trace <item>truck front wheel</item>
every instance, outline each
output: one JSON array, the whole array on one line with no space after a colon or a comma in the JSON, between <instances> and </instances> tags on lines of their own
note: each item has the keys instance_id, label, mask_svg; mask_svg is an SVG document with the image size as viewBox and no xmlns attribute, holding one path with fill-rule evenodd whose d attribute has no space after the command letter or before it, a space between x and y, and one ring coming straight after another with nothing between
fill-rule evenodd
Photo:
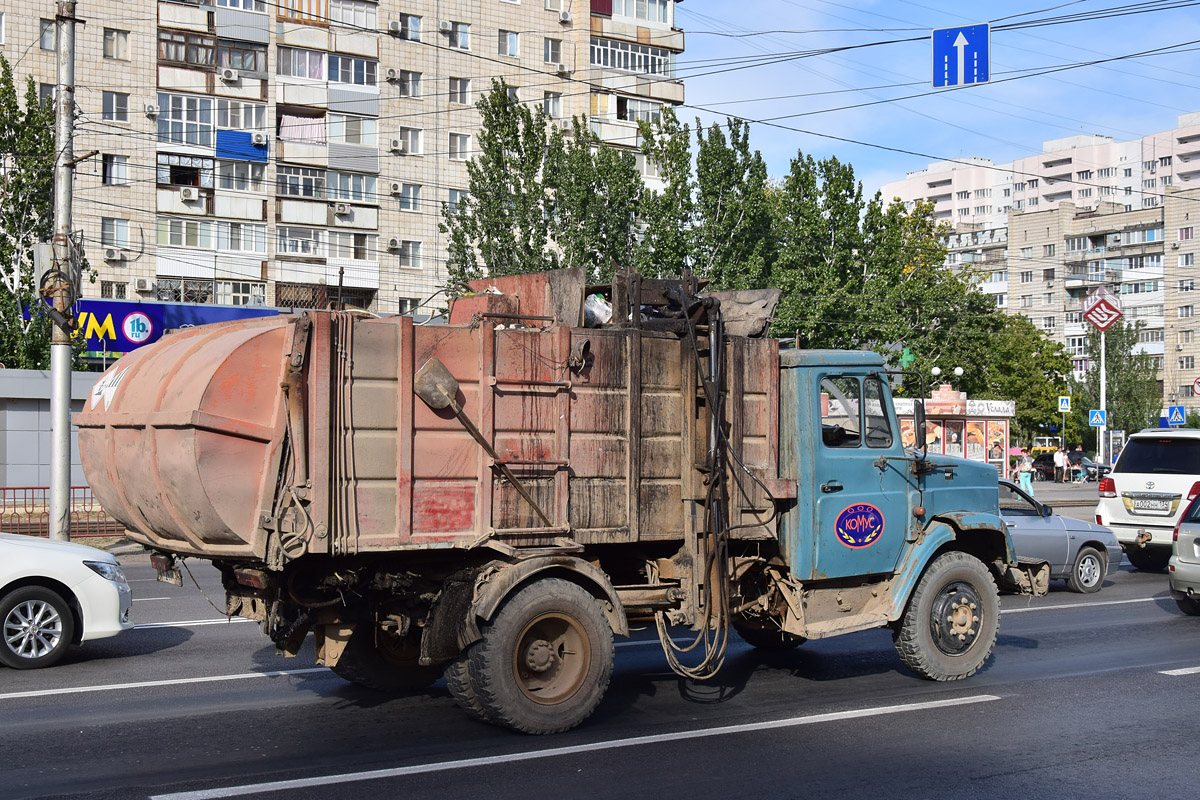
<instances>
[{"instance_id":1,"label":"truck front wheel","mask_svg":"<svg viewBox=\"0 0 1200 800\"><path fill-rule=\"evenodd\" d=\"M611 678L614 650L611 630L596 599L579 586L558 578L544 578L523 588L506 600L491 622L482 629L482 639L470 648L468 670L474 695L490 722L530 734L550 734L574 728L591 714L602 698Z\"/></svg>"},{"instance_id":2,"label":"truck front wheel","mask_svg":"<svg viewBox=\"0 0 1200 800\"><path fill-rule=\"evenodd\" d=\"M906 666L919 676L938 681L958 680L974 674L984 663L990 654L997 636L999 611L998 590L984 564L967 553L952 551L938 556L929 566L909 601L908 606L894 634L895 648Z\"/></svg>"}]
</instances>

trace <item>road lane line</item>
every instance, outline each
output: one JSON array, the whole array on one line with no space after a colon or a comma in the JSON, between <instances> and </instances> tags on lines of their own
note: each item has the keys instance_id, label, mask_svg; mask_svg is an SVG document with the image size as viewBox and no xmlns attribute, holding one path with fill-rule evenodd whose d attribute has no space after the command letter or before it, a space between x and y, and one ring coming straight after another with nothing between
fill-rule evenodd
<instances>
[{"instance_id":1,"label":"road lane line","mask_svg":"<svg viewBox=\"0 0 1200 800\"><path fill-rule=\"evenodd\" d=\"M1160 674L1172 676L1185 676L1200 673L1200 667L1190 667L1188 668L1183 668L1170 670L1160 671Z\"/></svg>"},{"instance_id":2,"label":"road lane line","mask_svg":"<svg viewBox=\"0 0 1200 800\"><path fill-rule=\"evenodd\" d=\"M248 618L238 617L234 617L228 619L222 618L156 623L145 623L136 625L134 629L149 629L183 627L191 627L208 625L229 624L241 622L253 622L254 620Z\"/></svg>"},{"instance_id":3,"label":"road lane line","mask_svg":"<svg viewBox=\"0 0 1200 800\"><path fill-rule=\"evenodd\" d=\"M136 597L131 600L134 602L159 601L173 599L168 597L160 597L140 598L136 598Z\"/></svg>"},{"instance_id":4,"label":"road lane line","mask_svg":"<svg viewBox=\"0 0 1200 800\"><path fill-rule=\"evenodd\" d=\"M466 769L657 744L796 727L823 723L866 718L994 701L1002 699L994 695L977 695L968 697L844 711L769 721L619 739L503 755L437 762L401 767L191 791L150 796L150 800L205 800L284 791L455 770Z\"/></svg>"},{"instance_id":5,"label":"road lane line","mask_svg":"<svg viewBox=\"0 0 1200 800\"><path fill-rule=\"evenodd\" d=\"M1101 601L1067 604L1060 604L1048 606L1011 609L1002 609L1001 614L1010 614L1043 611L1093 607L1129 604L1145 602L1152 602L1165 598L1151 597L1116 601Z\"/></svg>"},{"instance_id":6,"label":"road lane line","mask_svg":"<svg viewBox=\"0 0 1200 800\"><path fill-rule=\"evenodd\" d=\"M99 685L18 692L0 694L0 700L4 700L108 691L215 682L316 673L329 673L329 669L322 667L287 670L175 679L118 684Z\"/></svg>"}]
</instances>

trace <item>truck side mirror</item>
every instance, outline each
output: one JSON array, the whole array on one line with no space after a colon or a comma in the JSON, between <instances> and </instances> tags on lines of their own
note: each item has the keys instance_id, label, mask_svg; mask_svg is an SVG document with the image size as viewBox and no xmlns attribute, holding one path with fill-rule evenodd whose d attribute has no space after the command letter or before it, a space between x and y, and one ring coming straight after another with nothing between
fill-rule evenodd
<instances>
[{"instance_id":1,"label":"truck side mirror","mask_svg":"<svg viewBox=\"0 0 1200 800\"><path fill-rule=\"evenodd\" d=\"M926 426L926 419L923 399L918 398L914 404L914 427L916 439L916 443L922 452L921 457L924 458L926 447L926 438L925 434Z\"/></svg>"}]
</instances>

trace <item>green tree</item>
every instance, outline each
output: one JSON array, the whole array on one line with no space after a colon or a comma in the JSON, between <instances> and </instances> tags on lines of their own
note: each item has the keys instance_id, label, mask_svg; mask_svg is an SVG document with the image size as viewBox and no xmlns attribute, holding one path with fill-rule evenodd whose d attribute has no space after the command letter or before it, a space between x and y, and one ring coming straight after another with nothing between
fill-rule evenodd
<instances>
[{"instance_id":1,"label":"green tree","mask_svg":"<svg viewBox=\"0 0 1200 800\"><path fill-rule=\"evenodd\" d=\"M634 255L634 265L641 274L654 277L678 275L693 265L695 229L695 201L689 126L680 123L672 109L664 107L660 119L653 124L643 121L639 123L643 155L655 163L663 186L661 190L647 190L643 196L641 220L641 238Z\"/></svg>"},{"instance_id":2,"label":"green tree","mask_svg":"<svg viewBox=\"0 0 1200 800\"><path fill-rule=\"evenodd\" d=\"M995 396L1014 400L1017 409L1009 439L1029 446L1042 425L1055 424L1061 420L1057 412L1057 397L1067 391L1071 362L1061 344L1052 341L1027 318L1020 316L998 315L1002 318L1001 327L991 338L989 350L973 369L982 372L988 383L988 390ZM1079 441L1077 436L1068 432L1068 441Z\"/></svg>"},{"instance_id":3,"label":"green tree","mask_svg":"<svg viewBox=\"0 0 1200 800\"><path fill-rule=\"evenodd\" d=\"M1162 393L1157 380L1157 374L1152 355L1133 352L1138 342L1138 333L1146 323L1127 324L1121 319L1105 332L1107 429L1124 429L1130 432L1157 425L1161 407ZM1087 410L1100 408L1099 384L1100 378L1100 334L1092 330L1087 337L1087 352L1089 368L1083 381L1073 387L1073 410L1086 443L1094 449L1096 429L1087 426L1086 416Z\"/></svg>"},{"instance_id":4,"label":"green tree","mask_svg":"<svg viewBox=\"0 0 1200 800\"><path fill-rule=\"evenodd\" d=\"M33 245L50 241L53 228L53 167L55 158L52 108L39 102L36 84L31 77L26 80L23 104L19 99L12 69L7 60L0 56L0 155L4 168L0 173L0 279L4 287L0 294L0 362L11 368L48 369L51 326L34 284Z\"/></svg>"}]
</instances>

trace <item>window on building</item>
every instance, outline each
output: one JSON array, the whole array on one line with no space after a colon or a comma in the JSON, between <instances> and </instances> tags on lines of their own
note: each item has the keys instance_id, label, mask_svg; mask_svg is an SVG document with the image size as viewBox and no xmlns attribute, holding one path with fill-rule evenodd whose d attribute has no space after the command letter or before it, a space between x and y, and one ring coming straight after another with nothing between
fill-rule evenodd
<instances>
[{"instance_id":1,"label":"window on building","mask_svg":"<svg viewBox=\"0 0 1200 800\"><path fill-rule=\"evenodd\" d=\"M107 59L129 60L128 31L106 28L103 32L103 57Z\"/></svg>"},{"instance_id":2,"label":"window on building","mask_svg":"<svg viewBox=\"0 0 1200 800\"><path fill-rule=\"evenodd\" d=\"M1007 307L1007 294L998 294L994 295L996 306L999 308L1003 308Z\"/></svg>"},{"instance_id":3,"label":"window on building","mask_svg":"<svg viewBox=\"0 0 1200 800\"><path fill-rule=\"evenodd\" d=\"M3 12L0 12L0 45L4 45L4 40L5 28L4 24L5 20L5 16Z\"/></svg>"},{"instance_id":4,"label":"window on building","mask_svg":"<svg viewBox=\"0 0 1200 800\"><path fill-rule=\"evenodd\" d=\"M1056 326L1056 318L1053 316L1047 316L1042 319L1042 328L1047 331L1053 331Z\"/></svg>"},{"instance_id":5,"label":"window on building","mask_svg":"<svg viewBox=\"0 0 1200 800\"><path fill-rule=\"evenodd\" d=\"M398 252L398 264L401 269L419 269L422 267L421 258L421 242L417 241L403 240Z\"/></svg>"},{"instance_id":6,"label":"window on building","mask_svg":"<svg viewBox=\"0 0 1200 800\"><path fill-rule=\"evenodd\" d=\"M231 43L221 42L217 48L217 66L222 69L229 68L237 70L241 73L256 73L265 77L268 69L266 46L247 43Z\"/></svg>"},{"instance_id":7,"label":"window on building","mask_svg":"<svg viewBox=\"0 0 1200 800\"><path fill-rule=\"evenodd\" d=\"M421 42L421 17L416 15L408 14L401 14L398 18L400 29L399 38L404 40Z\"/></svg>"},{"instance_id":8,"label":"window on building","mask_svg":"<svg viewBox=\"0 0 1200 800\"><path fill-rule=\"evenodd\" d=\"M175 63L210 68L214 66L216 41L214 37L198 34L160 29L158 38L159 42L158 60Z\"/></svg>"},{"instance_id":9,"label":"window on building","mask_svg":"<svg viewBox=\"0 0 1200 800\"><path fill-rule=\"evenodd\" d=\"M332 143L341 143L368 146L373 146L377 145L376 132L376 122L374 118L359 117L330 113L328 117L328 141Z\"/></svg>"},{"instance_id":10,"label":"window on building","mask_svg":"<svg viewBox=\"0 0 1200 800\"><path fill-rule=\"evenodd\" d=\"M617 96L616 100L617 112L617 119L628 121L635 121L656 122L661 118L662 108L662 103L621 96Z\"/></svg>"},{"instance_id":11,"label":"window on building","mask_svg":"<svg viewBox=\"0 0 1200 800\"><path fill-rule=\"evenodd\" d=\"M519 57L519 33L505 30L498 30L498 45L497 49L498 55L512 57Z\"/></svg>"},{"instance_id":12,"label":"window on building","mask_svg":"<svg viewBox=\"0 0 1200 800\"><path fill-rule=\"evenodd\" d=\"M277 180L276 190L278 195L314 198L325 198L325 171L320 169L290 166L278 166L276 170Z\"/></svg>"},{"instance_id":13,"label":"window on building","mask_svg":"<svg viewBox=\"0 0 1200 800\"><path fill-rule=\"evenodd\" d=\"M1055 244L1048 244L1043 246L1043 257L1053 257L1055 254Z\"/></svg>"},{"instance_id":14,"label":"window on building","mask_svg":"<svg viewBox=\"0 0 1200 800\"><path fill-rule=\"evenodd\" d=\"M1066 349L1069 355L1080 356L1086 354L1086 337L1082 336L1066 337Z\"/></svg>"},{"instance_id":15,"label":"window on building","mask_svg":"<svg viewBox=\"0 0 1200 800\"><path fill-rule=\"evenodd\" d=\"M205 188L213 188L214 159L207 157L160 153L157 156L157 183L161 185L186 186Z\"/></svg>"},{"instance_id":16,"label":"window on building","mask_svg":"<svg viewBox=\"0 0 1200 800\"><path fill-rule=\"evenodd\" d=\"M449 156L450 160L465 160L469 158L470 154L470 135L461 133L449 133Z\"/></svg>"},{"instance_id":17,"label":"window on building","mask_svg":"<svg viewBox=\"0 0 1200 800\"><path fill-rule=\"evenodd\" d=\"M238 100L217 99L217 128L251 131L264 131L266 127L266 105Z\"/></svg>"},{"instance_id":18,"label":"window on building","mask_svg":"<svg viewBox=\"0 0 1200 800\"><path fill-rule=\"evenodd\" d=\"M590 64L595 67L628 72L650 74L671 77L673 72L671 51L661 48L629 42L596 37L592 37L590 48Z\"/></svg>"},{"instance_id":19,"label":"window on building","mask_svg":"<svg viewBox=\"0 0 1200 800\"><path fill-rule=\"evenodd\" d=\"M520 104L519 87L511 86L511 85L506 87L507 98L510 104Z\"/></svg>"},{"instance_id":20,"label":"window on building","mask_svg":"<svg viewBox=\"0 0 1200 800\"><path fill-rule=\"evenodd\" d=\"M126 299L127 295L127 283L123 282L107 281L101 281L101 298L110 299Z\"/></svg>"},{"instance_id":21,"label":"window on building","mask_svg":"<svg viewBox=\"0 0 1200 800\"><path fill-rule=\"evenodd\" d=\"M40 104L44 106L53 103L56 93L56 87L54 84L42 83L38 83L38 99Z\"/></svg>"},{"instance_id":22,"label":"window on building","mask_svg":"<svg viewBox=\"0 0 1200 800\"><path fill-rule=\"evenodd\" d=\"M1082 324L1082 311L1069 311L1065 313L1064 319L1064 323L1068 325L1077 324Z\"/></svg>"},{"instance_id":23,"label":"window on building","mask_svg":"<svg viewBox=\"0 0 1200 800\"><path fill-rule=\"evenodd\" d=\"M1123 168L1123 177L1132 177L1133 169L1131 168Z\"/></svg>"},{"instance_id":24,"label":"window on building","mask_svg":"<svg viewBox=\"0 0 1200 800\"><path fill-rule=\"evenodd\" d=\"M1031 207L1039 205L1039 198L1035 197L1028 198L1027 205Z\"/></svg>"},{"instance_id":25,"label":"window on building","mask_svg":"<svg viewBox=\"0 0 1200 800\"><path fill-rule=\"evenodd\" d=\"M328 78L330 82L372 86L377 85L378 62L374 60L350 56L329 54L329 74Z\"/></svg>"},{"instance_id":26,"label":"window on building","mask_svg":"<svg viewBox=\"0 0 1200 800\"><path fill-rule=\"evenodd\" d=\"M396 195L399 209L405 211L420 211L421 190L421 186L417 184L402 183L400 189L400 193Z\"/></svg>"},{"instance_id":27,"label":"window on building","mask_svg":"<svg viewBox=\"0 0 1200 800\"><path fill-rule=\"evenodd\" d=\"M1030 308L1032 305L1032 295L1025 295L1020 297L1020 308Z\"/></svg>"},{"instance_id":28,"label":"window on building","mask_svg":"<svg viewBox=\"0 0 1200 800\"><path fill-rule=\"evenodd\" d=\"M107 121L124 122L129 122L128 105L129 94L107 91L102 91L102 119Z\"/></svg>"},{"instance_id":29,"label":"window on building","mask_svg":"<svg viewBox=\"0 0 1200 800\"><path fill-rule=\"evenodd\" d=\"M1159 157L1158 161L1159 165L1164 167L1172 165L1172 156Z\"/></svg>"},{"instance_id":30,"label":"window on building","mask_svg":"<svg viewBox=\"0 0 1200 800\"><path fill-rule=\"evenodd\" d=\"M157 222L157 245L163 246L213 249L214 241L211 221L201 220L168 218L160 217Z\"/></svg>"},{"instance_id":31,"label":"window on building","mask_svg":"<svg viewBox=\"0 0 1200 800\"><path fill-rule=\"evenodd\" d=\"M1042 301L1044 305L1052 305L1055 301L1055 293L1051 292L1043 293L1043 301Z\"/></svg>"},{"instance_id":32,"label":"window on building","mask_svg":"<svg viewBox=\"0 0 1200 800\"><path fill-rule=\"evenodd\" d=\"M165 277L160 276L155 282L156 290L156 299L162 302L187 303L208 303L212 302L214 291L214 282L211 280Z\"/></svg>"},{"instance_id":33,"label":"window on building","mask_svg":"<svg viewBox=\"0 0 1200 800\"><path fill-rule=\"evenodd\" d=\"M1164 228L1149 228L1144 231L1145 235L1145 242L1164 241Z\"/></svg>"},{"instance_id":34,"label":"window on building","mask_svg":"<svg viewBox=\"0 0 1200 800\"><path fill-rule=\"evenodd\" d=\"M411 155L418 155L422 153L422 129L407 127L400 127L397 131L397 139L404 148L404 152Z\"/></svg>"},{"instance_id":35,"label":"window on building","mask_svg":"<svg viewBox=\"0 0 1200 800\"><path fill-rule=\"evenodd\" d=\"M109 154L103 154L102 159L102 183L108 185L123 185L128 183L127 169L128 165L128 156Z\"/></svg>"},{"instance_id":36,"label":"window on building","mask_svg":"<svg viewBox=\"0 0 1200 800\"><path fill-rule=\"evenodd\" d=\"M285 18L306 20L319 23L325 23L328 18L328 10L326 0L279 0L277 7L279 16Z\"/></svg>"},{"instance_id":37,"label":"window on building","mask_svg":"<svg viewBox=\"0 0 1200 800\"><path fill-rule=\"evenodd\" d=\"M413 71L401 70L397 72L396 84L398 96L404 98L417 98L421 97L421 73Z\"/></svg>"},{"instance_id":38,"label":"window on building","mask_svg":"<svg viewBox=\"0 0 1200 800\"><path fill-rule=\"evenodd\" d=\"M1178 281L1178 292L1190 292L1195 290L1195 279L1182 279Z\"/></svg>"},{"instance_id":39,"label":"window on building","mask_svg":"<svg viewBox=\"0 0 1200 800\"><path fill-rule=\"evenodd\" d=\"M225 7L262 13L266 11L266 4L265 0L216 0L215 4L219 7Z\"/></svg>"},{"instance_id":40,"label":"window on building","mask_svg":"<svg viewBox=\"0 0 1200 800\"><path fill-rule=\"evenodd\" d=\"M1187 227L1178 228L1177 237L1179 241L1192 240L1194 237L1194 226L1189 226Z\"/></svg>"},{"instance_id":41,"label":"window on building","mask_svg":"<svg viewBox=\"0 0 1200 800\"><path fill-rule=\"evenodd\" d=\"M1091 180L1093 177L1093 170L1085 170L1077 172L1077 178L1080 180Z\"/></svg>"},{"instance_id":42,"label":"window on building","mask_svg":"<svg viewBox=\"0 0 1200 800\"><path fill-rule=\"evenodd\" d=\"M267 250L267 230L265 225L240 222L224 221L218 221L216 225L217 241L217 250L246 253L265 254Z\"/></svg>"},{"instance_id":43,"label":"window on building","mask_svg":"<svg viewBox=\"0 0 1200 800\"><path fill-rule=\"evenodd\" d=\"M669 0L613 0L612 7L613 16L625 16L648 21L665 23L669 22Z\"/></svg>"},{"instance_id":44,"label":"window on building","mask_svg":"<svg viewBox=\"0 0 1200 800\"><path fill-rule=\"evenodd\" d=\"M1035 178L1030 178L1027 183L1030 189L1038 188L1039 183L1039 179Z\"/></svg>"},{"instance_id":45,"label":"window on building","mask_svg":"<svg viewBox=\"0 0 1200 800\"><path fill-rule=\"evenodd\" d=\"M1066 239L1065 244L1065 248L1067 252L1076 252L1088 249L1088 239L1085 237L1075 237Z\"/></svg>"},{"instance_id":46,"label":"window on building","mask_svg":"<svg viewBox=\"0 0 1200 800\"><path fill-rule=\"evenodd\" d=\"M120 247L127 247L129 243L129 221L125 219L105 217L101 218L101 244L105 246Z\"/></svg>"},{"instance_id":47,"label":"window on building","mask_svg":"<svg viewBox=\"0 0 1200 800\"><path fill-rule=\"evenodd\" d=\"M245 306L262 306L266 304L265 283L245 281L217 280L216 285L216 303L224 305Z\"/></svg>"},{"instance_id":48,"label":"window on building","mask_svg":"<svg viewBox=\"0 0 1200 800\"><path fill-rule=\"evenodd\" d=\"M377 203L376 185L377 179L375 175L329 171L326 180L328 195L330 199L364 203Z\"/></svg>"},{"instance_id":49,"label":"window on building","mask_svg":"<svg viewBox=\"0 0 1200 800\"><path fill-rule=\"evenodd\" d=\"M327 133L326 120L324 116L317 116L280 112L278 124L279 128L278 133L279 138L283 140L316 144L325 144L327 140Z\"/></svg>"},{"instance_id":50,"label":"window on building","mask_svg":"<svg viewBox=\"0 0 1200 800\"><path fill-rule=\"evenodd\" d=\"M1084 199L1092 197L1093 190L1090 188L1083 189L1079 189L1077 195L1079 199Z\"/></svg>"},{"instance_id":51,"label":"window on building","mask_svg":"<svg viewBox=\"0 0 1200 800\"><path fill-rule=\"evenodd\" d=\"M1192 253L1179 254L1179 267L1192 267L1195 263L1195 254Z\"/></svg>"},{"instance_id":52,"label":"window on building","mask_svg":"<svg viewBox=\"0 0 1200 800\"><path fill-rule=\"evenodd\" d=\"M1191 370L1195 368L1195 356L1180 356L1178 361L1180 370Z\"/></svg>"},{"instance_id":53,"label":"window on building","mask_svg":"<svg viewBox=\"0 0 1200 800\"><path fill-rule=\"evenodd\" d=\"M1155 188L1157 184L1156 179L1152 178L1142 180L1143 188L1151 189Z\"/></svg>"},{"instance_id":54,"label":"window on building","mask_svg":"<svg viewBox=\"0 0 1200 800\"><path fill-rule=\"evenodd\" d=\"M377 247L378 235L351 231L328 231L328 254L330 258L364 261L377 261Z\"/></svg>"},{"instance_id":55,"label":"window on building","mask_svg":"<svg viewBox=\"0 0 1200 800\"><path fill-rule=\"evenodd\" d=\"M1017 191L1024 191L1026 188L1026 182L1019 182L1014 184L1014 189Z\"/></svg>"},{"instance_id":56,"label":"window on building","mask_svg":"<svg viewBox=\"0 0 1200 800\"><path fill-rule=\"evenodd\" d=\"M1187 329L1178 331L1179 344L1189 345L1194 342L1194 331L1191 329Z\"/></svg>"},{"instance_id":57,"label":"window on building","mask_svg":"<svg viewBox=\"0 0 1200 800\"><path fill-rule=\"evenodd\" d=\"M282 46L278 48L277 71L279 75L320 80L324 80L325 52Z\"/></svg>"},{"instance_id":58,"label":"window on building","mask_svg":"<svg viewBox=\"0 0 1200 800\"><path fill-rule=\"evenodd\" d=\"M448 194L446 207L450 213L458 213L467 195L466 190L456 189L449 189Z\"/></svg>"},{"instance_id":59,"label":"window on building","mask_svg":"<svg viewBox=\"0 0 1200 800\"><path fill-rule=\"evenodd\" d=\"M377 4L373 2L364 2L364 0L330 0L329 9L329 16L330 22L357 28L373 30L377 27Z\"/></svg>"},{"instance_id":60,"label":"window on building","mask_svg":"<svg viewBox=\"0 0 1200 800\"><path fill-rule=\"evenodd\" d=\"M1139 344L1156 343L1164 341L1164 329L1143 329L1138 332L1137 340Z\"/></svg>"},{"instance_id":61,"label":"window on building","mask_svg":"<svg viewBox=\"0 0 1200 800\"><path fill-rule=\"evenodd\" d=\"M1007 198L1011 196L1011 190L1008 186L1003 189L1003 197Z\"/></svg>"},{"instance_id":62,"label":"window on building","mask_svg":"<svg viewBox=\"0 0 1200 800\"><path fill-rule=\"evenodd\" d=\"M965 200L970 198L971 194L970 190L965 190L956 192L956 198L960 200Z\"/></svg>"},{"instance_id":63,"label":"window on building","mask_svg":"<svg viewBox=\"0 0 1200 800\"><path fill-rule=\"evenodd\" d=\"M262 193L265 188L265 165L261 163L238 161L223 160L216 162L217 188L225 190Z\"/></svg>"},{"instance_id":64,"label":"window on building","mask_svg":"<svg viewBox=\"0 0 1200 800\"><path fill-rule=\"evenodd\" d=\"M1160 185L1165 187L1166 186L1171 186L1173 181L1172 176L1167 175L1160 178Z\"/></svg>"},{"instance_id":65,"label":"window on building","mask_svg":"<svg viewBox=\"0 0 1200 800\"><path fill-rule=\"evenodd\" d=\"M1034 280L1033 275L1035 274L1031 271L1022 271L1020 274L1020 282L1024 284L1032 282Z\"/></svg>"},{"instance_id":66,"label":"window on building","mask_svg":"<svg viewBox=\"0 0 1200 800\"><path fill-rule=\"evenodd\" d=\"M456 22L452 22L449 37L449 47L457 49L466 50L470 50L470 26L468 23Z\"/></svg>"},{"instance_id":67,"label":"window on building","mask_svg":"<svg viewBox=\"0 0 1200 800\"><path fill-rule=\"evenodd\" d=\"M470 78L459 78L451 77L449 80L449 102L461 104L469 104L471 101L470 88Z\"/></svg>"},{"instance_id":68,"label":"window on building","mask_svg":"<svg viewBox=\"0 0 1200 800\"><path fill-rule=\"evenodd\" d=\"M323 284L309 284L277 282L275 286L275 305L282 308L305 309L326 309L340 300L343 305L368 309L375 303L376 291L372 289L330 286Z\"/></svg>"},{"instance_id":69,"label":"window on building","mask_svg":"<svg viewBox=\"0 0 1200 800\"><path fill-rule=\"evenodd\" d=\"M1194 315L1194 305L1185 305L1178 308L1178 318L1192 318Z\"/></svg>"},{"instance_id":70,"label":"window on building","mask_svg":"<svg viewBox=\"0 0 1200 800\"><path fill-rule=\"evenodd\" d=\"M1025 259L1033 259L1033 247L1026 247L1020 249L1020 258Z\"/></svg>"},{"instance_id":71,"label":"window on building","mask_svg":"<svg viewBox=\"0 0 1200 800\"><path fill-rule=\"evenodd\" d=\"M558 92L544 92L543 109L547 117L554 119L562 118L562 94Z\"/></svg>"},{"instance_id":72,"label":"window on building","mask_svg":"<svg viewBox=\"0 0 1200 800\"><path fill-rule=\"evenodd\" d=\"M1042 269L1042 281L1053 281L1055 278L1055 268Z\"/></svg>"},{"instance_id":73,"label":"window on building","mask_svg":"<svg viewBox=\"0 0 1200 800\"><path fill-rule=\"evenodd\" d=\"M162 93L158 94L157 138L160 143L186 144L208 147L213 146L213 102L211 98Z\"/></svg>"},{"instance_id":74,"label":"window on building","mask_svg":"<svg viewBox=\"0 0 1200 800\"><path fill-rule=\"evenodd\" d=\"M52 51L56 49L56 35L55 20L41 19L39 29L39 45L41 50Z\"/></svg>"},{"instance_id":75,"label":"window on building","mask_svg":"<svg viewBox=\"0 0 1200 800\"><path fill-rule=\"evenodd\" d=\"M551 38L544 38L544 62L548 64L555 64L562 63L562 40Z\"/></svg>"},{"instance_id":76,"label":"window on building","mask_svg":"<svg viewBox=\"0 0 1200 800\"><path fill-rule=\"evenodd\" d=\"M325 253L324 244L324 237L325 231L307 227L281 226L277 228L276 251L277 255L282 255L300 257L324 257Z\"/></svg>"}]
</instances>

